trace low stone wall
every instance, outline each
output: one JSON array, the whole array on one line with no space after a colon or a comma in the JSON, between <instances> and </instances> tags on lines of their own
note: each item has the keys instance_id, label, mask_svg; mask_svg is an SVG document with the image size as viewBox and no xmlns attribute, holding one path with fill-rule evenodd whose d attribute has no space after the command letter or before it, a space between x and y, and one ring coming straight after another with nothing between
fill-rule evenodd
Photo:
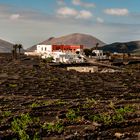
<instances>
[{"instance_id":1,"label":"low stone wall","mask_svg":"<svg viewBox=\"0 0 140 140\"><path fill-rule=\"evenodd\" d=\"M75 70L79 72L92 72L90 73L98 72L98 67L96 66L89 66L83 67L85 66L82 66L78 67L67 67L68 72L70 70Z\"/></svg>"}]
</instances>

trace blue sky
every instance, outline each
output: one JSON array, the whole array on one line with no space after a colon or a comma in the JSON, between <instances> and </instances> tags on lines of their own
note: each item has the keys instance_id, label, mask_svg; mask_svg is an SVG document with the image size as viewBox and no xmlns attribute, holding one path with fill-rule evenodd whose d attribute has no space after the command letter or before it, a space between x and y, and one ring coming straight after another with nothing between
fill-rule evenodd
<instances>
[{"instance_id":1,"label":"blue sky","mask_svg":"<svg viewBox=\"0 0 140 140\"><path fill-rule=\"evenodd\" d=\"M140 10L139 6L140 4L140 0L133 0L135 1L129 0L0 0L0 30L1 28L0 37L2 39L4 39L14 43L22 43L25 48L29 47L48 38L52 36L57 37L69 34L78 32L79 33L83 33L92 35L98 38L106 43L111 43L119 41L123 42L127 41L136 40L140 40Z\"/></svg>"}]
</instances>

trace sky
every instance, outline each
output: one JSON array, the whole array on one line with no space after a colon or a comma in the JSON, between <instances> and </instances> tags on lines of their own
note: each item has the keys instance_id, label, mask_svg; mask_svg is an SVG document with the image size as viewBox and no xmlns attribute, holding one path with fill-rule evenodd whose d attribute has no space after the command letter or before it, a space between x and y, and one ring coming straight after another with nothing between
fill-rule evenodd
<instances>
[{"instance_id":1,"label":"sky","mask_svg":"<svg viewBox=\"0 0 140 140\"><path fill-rule=\"evenodd\" d=\"M31 46L43 41L51 37L58 37L66 35L73 33L79 33L88 34L93 36L108 44L115 42L123 42L135 40L140 40L140 10L139 6L140 4L140 0L0 0L0 39L3 39L13 43L19 43L23 44L24 48L32 47Z\"/></svg>"}]
</instances>

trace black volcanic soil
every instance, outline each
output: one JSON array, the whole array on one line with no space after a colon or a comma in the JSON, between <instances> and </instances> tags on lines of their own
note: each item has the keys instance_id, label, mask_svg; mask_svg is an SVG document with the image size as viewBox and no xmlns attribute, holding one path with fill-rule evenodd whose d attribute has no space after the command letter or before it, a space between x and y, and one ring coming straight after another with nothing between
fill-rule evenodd
<instances>
[{"instance_id":1,"label":"black volcanic soil","mask_svg":"<svg viewBox=\"0 0 140 140\"><path fill-rule=\"evenodd\" d=\"M81 73L73 71L67 71L61 68L53 68L39 60L32 60L29 62L28 60L20 61L11 61L10 57L0 56L0 138L1 140L17 138L15 139L21 139L19 131L14 131L12 127L14 120L21 119L22 114L27 115L30 120L24 130L30 138L28 139L35 139L34 136L38 137L38 139L49 140L64 140L62 139L71 140L112 140L118 139L129 140L138 140L140 129L140 65L129 65L124 72L114 73ZM52 125L44 125L48 123Z\"/></svg>"}]
</instances>

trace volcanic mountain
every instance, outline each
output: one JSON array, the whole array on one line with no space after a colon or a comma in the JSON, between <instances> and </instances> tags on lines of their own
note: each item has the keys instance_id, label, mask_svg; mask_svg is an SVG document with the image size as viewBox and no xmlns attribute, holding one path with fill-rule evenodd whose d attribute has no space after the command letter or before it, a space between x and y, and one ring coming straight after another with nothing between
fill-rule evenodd
<instances>
[{"instance_id":1,"label":"volcanic mountain","mask_svg":"<svg viewBox=\"0 0 140 140\"><path fill-rule=\"evenodd\" d=\"M13 45L13 44L4 40L0 39L0 52L3 53L10 53L12 49Z\"/></svg>"},{"instance_id":2,"label":"volcanic mountain","mask_svg":"<svg viewBox=\"0 0 140 140\"><path fill-rule=\"evenodd\" d=\"M101 46L105 45L105 43L94 37L90 35L77 33L73 33L75 34L72 34L56 38L52 37L38 44L43 44L48 45L53 44L51 45L55 44L59 44L72 45L84 45L84 48L90 48L95 47L98 42L100 47ZM28 51L32 51L36 50L36 45L33 46L27 49Z\"/></svg>"},{"instance_id":3,"label":"volcanic mountain","mask_svg":"<svg viewBox=\"0 0 140 140\"><path fill-rule=\"evenodd\" d=\"M118 42L103 46L102 48L105 52L109 51L107 52L114 52L123 53L123 52L127 53L125 52L130 53L140 53L140 41L133 41L129 42L122 42L124 43Z\"/></svg>"}]
</instances>

